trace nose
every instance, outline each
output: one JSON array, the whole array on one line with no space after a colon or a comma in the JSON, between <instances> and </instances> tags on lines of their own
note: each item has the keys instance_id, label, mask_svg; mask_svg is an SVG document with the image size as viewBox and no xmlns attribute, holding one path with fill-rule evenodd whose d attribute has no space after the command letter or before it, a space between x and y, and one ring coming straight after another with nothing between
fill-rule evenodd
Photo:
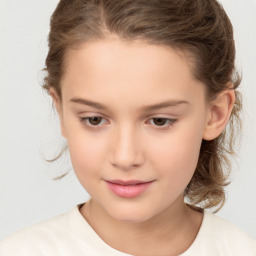
<instances>
[{"instance_id":1,"label":"nose","mask_svg":"<svg viewBox=\"0 0 256 256\"><path fill-rule=\"evenodd\" d=\"M138 138L138 133L137 135L133 128L126 127L122 127L124 128L120 129L115 133L114 138L112 145L111 164L117 168L121 169L122 170L130 170L143 164L144 158L142 150L140 146L140 142Z\"/></svg>"}]
</instances>

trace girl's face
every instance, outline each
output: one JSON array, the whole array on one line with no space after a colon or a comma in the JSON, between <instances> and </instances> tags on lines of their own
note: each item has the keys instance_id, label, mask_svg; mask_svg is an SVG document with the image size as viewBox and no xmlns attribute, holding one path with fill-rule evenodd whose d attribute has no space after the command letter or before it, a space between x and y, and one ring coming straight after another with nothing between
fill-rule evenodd
<instances>
[{"instance_id":1,"label":"girl's face","mask_svg":"<svg viewBox=\"0 0 256 256\"><path fill-rule=\"evenodd\" d=\"M62 82L62 105L59 111L61 119L62 133L67 140L74 170L80 182L100 209L115 219L128 222L139 222L148 220L172 206L177 202L183 203L183 192L193 176L198 160L200 147L209 113L205 96L205 87L193 77L190 64L184 55L178 54L175 50L162 46L151 45L144 43L133 43L123 42L118 39L110 39L105 41L97 41L84 44L78 49L69 51L66 60L67 67Z\"/></svg>"}]
</instances>

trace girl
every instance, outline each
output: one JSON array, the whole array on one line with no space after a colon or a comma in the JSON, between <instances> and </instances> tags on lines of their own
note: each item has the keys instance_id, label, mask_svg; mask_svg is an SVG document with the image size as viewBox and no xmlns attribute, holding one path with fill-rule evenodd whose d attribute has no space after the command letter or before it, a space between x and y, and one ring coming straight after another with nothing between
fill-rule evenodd
<instances>
[{"instance_id":1,"label":"girl","mask_svg":"<svg viewBox=\"0 0 256 256\"><path fill-rule=\"evenodd\" d=\"M219 3L214 0L86 0L61 0L52 16L44 87L51 96L59 115L62 135L67 141L73 168L81 184L91 196L89 201L79 205L69 212L17 232L0 243L0 255L117 255L159 256L184 255L256 255L256 241L232 225L206 210L213 207L217 211L223 206L225 199L224 188L228 183L224 165L228 164L227 154L232 153L235 128L239 120L241 101L237 88L241 82L234 66L235 50L232 25Z\"/></svg>"}]
</instances>

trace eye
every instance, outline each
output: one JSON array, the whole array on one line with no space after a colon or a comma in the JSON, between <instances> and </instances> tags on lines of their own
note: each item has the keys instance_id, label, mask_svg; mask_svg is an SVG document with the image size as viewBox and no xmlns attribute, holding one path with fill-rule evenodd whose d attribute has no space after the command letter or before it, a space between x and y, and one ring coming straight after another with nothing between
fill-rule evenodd
<instances>
[{"instance_id":1,"label":"eye","mask_svg":"<svg viewBox=\"0 0 256 256\"><path fill-rule=\"evenodd\" d=\"M166 118L160 117L156 117L151 119L149 119L153 121L153 126L154 126L158 129L164 129L168 128L167 129L171 127L177 120L177 119ZM152 123L151 121L150 123Z\"/></svg>"},{"instance_id":2,"label":"eye","mask_svg":"<svg viewBox=\"0 0 256 256\"><path fill-rule=\"evenodd\" d=\"M101 124L102 125L101 121L104 120L102 117L98 116L93 116L91 117L82 117L81 116L80 121L83 123L87 126L94 128L100 128Z\"/></svg>"},{"instance_id":3,"label":"eye","mask_svg":"<svg viewBox=\"0 0 256 256\"><path fill-rule=\"evenodd\" d=\"M177 120L177 119L166 118L160 117L155 117L150 119L151 121L151 125L158 129L167 129L171 127ZM81 117L80 120L84 125L90 128L96 129L101 128L101 127L104 123L103 120L105 120L105 119L99 116L93 116L91 117Z\"/></svg>"}]
</instances>

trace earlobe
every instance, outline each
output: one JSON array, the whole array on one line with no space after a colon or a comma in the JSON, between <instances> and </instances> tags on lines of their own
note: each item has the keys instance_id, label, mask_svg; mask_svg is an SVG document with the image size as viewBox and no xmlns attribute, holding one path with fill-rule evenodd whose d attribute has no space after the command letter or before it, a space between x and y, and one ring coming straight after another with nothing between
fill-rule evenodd
<instances>
[{"instance_id":1,"label":"earlobe","mask_svg":"<svg viewBox=\"0 0 256 256\"><path fill-rule=\"evenodd\" d=\"M218 137L222 132L225 128L228 122L234 105L235 99L235 93L233 89L228 89L224 91L223 91L217 95L217 96L210 104L208 115L208 117L206 121L205 129L203 135L203 139L208 140L212 140Z\"/></svg>"}]
</instances>

